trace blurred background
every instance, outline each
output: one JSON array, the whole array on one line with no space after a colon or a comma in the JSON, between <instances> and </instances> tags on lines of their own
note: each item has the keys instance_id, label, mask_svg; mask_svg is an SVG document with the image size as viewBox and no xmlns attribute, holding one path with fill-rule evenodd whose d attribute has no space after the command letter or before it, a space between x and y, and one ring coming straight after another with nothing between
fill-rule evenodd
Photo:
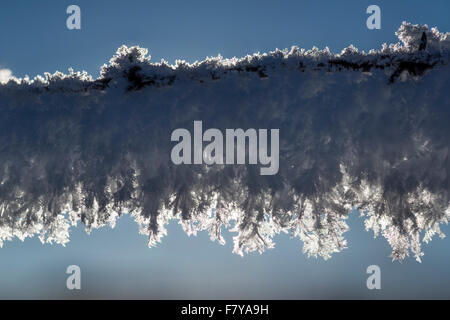
<instances>
[{"instance_id":1,"label":"blurred background","mask_svg":"<svg viewBox=\"0 0 450 320\"><path fill-rule=\"evenodd\" d=\"M139 235L137 226L127 214L119 220L115 229L104 228L87 235L82 226L72 229L70 242L67 247L44 245L36 238L6 242L0 252L0 298L68 298L244 299L355 298L450 298L450 241L436 238L424 248L425 255L421 264L410 258L402 263L391 262L389 246L383 238L372 239L374 234L364 231L363 220L353 211L348 222L351 229L345 234L349 248L327 260L304 257L301 251L302 243L285 235L276 238L276 247L261 254L252 254L242 257L232 254L232 235L228 233L225 247L210 241L206 233L189 238L176 223L170 225L168 235L158 247L149 250L145 236ZM383 42L398 42L395 33L402 21L437 26L440 31L450 31L450 2L446 0L422 1L368 1L362 0L336 1L234 1L102 1L71 1L49 0L34 2L19 0L0 3L0 69L10 69L17 77L30 76L69 69L85 70L98 78L100 66L108 61L120 45L137 45L148 48L153 61L182 59L192 62L209 56L240 57L248 54L298 46L309 49L314 46L339 52L351 43L361 50L379 49ZM382 30L368 30L366 26L366 9L371 3L381 6ZM67 30L66 25L66 9L71 3L81 7L81 30ZM81 290L66 290L66 267L73 264L81 267ZM368 290L366 286L366 267L376 264L381 268L381 290ZM443 227L444 233L449 233L449 227Z\"/></svg>"}]
</instances>

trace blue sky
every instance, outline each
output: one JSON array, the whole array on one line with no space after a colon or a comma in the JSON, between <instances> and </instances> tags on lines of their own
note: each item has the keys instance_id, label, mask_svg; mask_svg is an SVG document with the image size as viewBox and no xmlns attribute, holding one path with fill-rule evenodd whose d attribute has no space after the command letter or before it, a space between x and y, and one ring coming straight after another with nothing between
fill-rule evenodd
<instances>
[{"instance_id":1,"label":"blue sky","mask_svg":"<svg viewBox=\"0 0 450 320\"><path fill-rule=\"evenodd\" d=\"M204 1L152 0L110 1L100 0L56 1L52 0L38 1L17 0L2 3L0 13L0 37L2 41L2 52L0 56L0 66L11 69L17 76L41 74L45 72L66 71L70 66L77 70L84 69L98 77L99 67L109 59L120 45L137 45L148 48L154 61L182 59L193 61L220 53L226 57L240 56L258 51L265 52L277 48L285 48L294 45L310 49L314 44L320 48L327 46L333 51L339 51L351 43L363 50L380 47L383 42L396 42L395 33L403 20L437 27L442 31L450 30L448 16L450 5L447 0L436 0L427 2L414 0L384 1L351 0L345 1L273 1L261 0L235 1ZM66 9L69 4L78 4L82 12L82 30L76 31L66 29L65 22L67 17ZM366 8L371 4L379 4L382 10L382 29L373 31L366 28Z\"/></svg>"},{"instance_id":2,"label":"blue sky","mask_svg":"<svg viewBox=\"0 0 450 320\"><path fill-rule=\"evenodd\" d=\"M137 225L127 216L122 217L115 229L102 228L87 235L81 227L71 231L71 242L65 247L41 244L37 238L28 239L23 243L17 240L6 243L0 251L0 298L137 298L188 299L251 299L354 298L370 299L387 298L450 298L450 273L448 267L450 263L449 239L435 239L429 244L424 246L425 255L421 265L410 258L402 263L391 262L389 246L383 238L374 239L372 234L364 231L362 219L354 212L349 221L351 230L345 234L350 247L327 261L307 257L301 253L301 241L290 239L284 235L276 238L276 247L261 254L250 254L243 258L232 253L232 235L226 234L227 243L225 247L210 241L207 234L203 233L196 237L189 237L174 223L168 229L169 233L158 247L149 250L145 236L139 235ZM65 286L67 265L79 265L81 269L81 290L68 291ZM373 263L381 267L381 290L367 290L366 285L366 268ZM448 235L450 228L446 227L442 229Z\"/></svg>"},{"instance_id":3,"label":"blue sky","mask_svg":"<svg viewBox=\"0 0 450 320\"><path fill-rule=\"evenodd\" d=\"M7 242L0 251L0 298L92 297L169 298L380 298L450 297L450 241L436 239L425 247L424 263L418 264L411 258L402 264L389 260L390 249L384 238L373 240L373 235L363 230L362 220L352 213L350 220L351 231L346 234L350 247L327 262L320 259L307 259L301 252L301 243L284 236L278 238L276 248L262 255L254 254L244 258L232 254L230 234L226 247L210 242L206 233L189 239L176 224L170 226L168 235L159 247L148 250L145 237L138 234L137 225L124 216L113 231L107 228L87 234L80 228L74 228L67 248L40 244L38 239ZM2 44L0 68L10 68L16 76L43 74L72 67L76 70L86 70L97 77L100 66L109 59L121 44L148 47L154 61L184 59L193 62L219 53L226 57L240 56L258 51L262 52L294 45L307 48L328 46L334 52L352 44L361 49L379 48L383 42L396 42L395 32L403 20L437 27L442 31L450 31L450 4L447 0L423 1L252 1L80 1L18 1L3 2L0 6L0 37ZM78 292L67 291L65 268L71 264L80 265L82 272L82 290ZM82 31L70 31L65 27L66 9L69 4L78 4L82 11ZM366 267L373 264L380 265L382 272L382 291L369 291L366 287ZM366 29L366 9L369 4L379 4L382 11L382 29L374 31Z\"/></svg>"}]
</instances>

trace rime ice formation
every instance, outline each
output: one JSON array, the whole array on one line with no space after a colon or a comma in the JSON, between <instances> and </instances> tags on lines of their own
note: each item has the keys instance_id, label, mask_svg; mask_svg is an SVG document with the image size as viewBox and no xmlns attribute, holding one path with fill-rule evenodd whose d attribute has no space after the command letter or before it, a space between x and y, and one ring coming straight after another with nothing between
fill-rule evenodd
<instances>
[{"instance_id":1,"label":"rime ice formation","mask_svg":"<svg viewBox=\"0 0 450 320\"><path fill-rule=\"evenodd\" d=\"M100 78L94 79L84 72L46 74L42 77L18 79L8 74L9 82L0 86L0 244L15 237L22 239L36 235L44 242L68 243L70 226L82 222L88 230L113 223L123 213L131 213L149 240L149 246L155 246L166 233L165 224L176 218L189 235L206 229L212 239L224 243L222 232L227 228L234 233L234 253L241 254L273 247L275 235L283 231L303 240L303 250L307 255L327 258L346 247L347 243L343 236L348 227L345 221L350 210L359 209L365 220L366 228L385 237L393 249L392 258L401 260L412 254L419 262L422 256L421 243L429 241L436 234L443 236L438 225L448 222L450 194L450 84L449 70L450 36L435 29L403 23L397 34L401 42L364 53L351 46L336 54L314 48L308 51L297 48L231 59L211 58L191 64L181 61L173 65L150 62L146 49L121 47L107 65L103 66ZM177 128L191 128L194 120L201 120L209 128L280 128L280 169L276 176L260 176L257 167L249 165L173 165L170 160L170 133Z\"/></svg>"}]
</instances>

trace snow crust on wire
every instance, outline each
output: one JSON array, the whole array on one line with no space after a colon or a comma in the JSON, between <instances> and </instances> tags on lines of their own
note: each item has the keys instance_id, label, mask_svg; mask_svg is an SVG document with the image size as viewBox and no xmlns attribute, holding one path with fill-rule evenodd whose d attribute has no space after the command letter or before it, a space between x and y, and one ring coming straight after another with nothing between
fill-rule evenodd
<instances>
[{"instance_id":1,"label":"snow crust on wire","mask_svg":"<svg viewBox=\"0 0 450 320\"><path fill-rule=\"evenodd\" d=\"M436 234L443 237L439 224L447 223L450 216L450 125L449 71L450 35L424 26L403 23L397 33L400 42L364 53L351 46L336 55L327 50L294 48L230 59L217 56L200 62L152 63L145 48L121 46L96 80L85 72L53 73L33 78L15 78L9 70L1 70L0 102L0 244L15 237L22 239L38 235L43 242L66 244L69 240L70 226L82 222L87 230L113 224L121 214L130 213L149 240L149 246L155 246L167 233L165 225L176 218L187 233L193 235L206 230L212 239L224 244L224 229L234 233L234 253L241 254L275 247L274 236L284 232L303 241L303 252L310 256L327 258L348 246L343 234L348 230L346 220L351 209L358 209L365 220L366 229L386 238L392 248L392 258L402 260L411 254L419 261L423 255L421 243L430 241ZM280 170L276 176L260 176L254 165L172 165L170 133L177 128L191 128L194 120L202 120L206 128L280 128Z\"/></svg>"}]
</instances>

